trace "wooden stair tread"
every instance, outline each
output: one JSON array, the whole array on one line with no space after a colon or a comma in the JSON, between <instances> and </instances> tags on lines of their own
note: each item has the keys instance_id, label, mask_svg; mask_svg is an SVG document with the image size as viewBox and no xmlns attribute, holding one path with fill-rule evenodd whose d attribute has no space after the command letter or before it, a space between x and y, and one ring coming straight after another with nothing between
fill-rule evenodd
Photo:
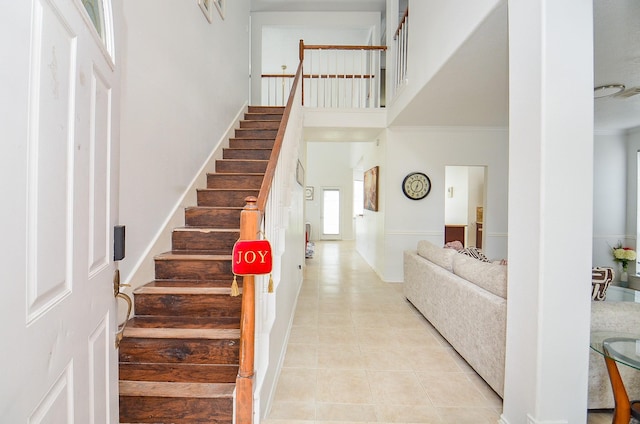
<instances>
[{"instance_id":1,"label":"wooden stair tread","mask_svg":"<svg viewBox=\"0 0 640 424\"><path fill-rule=\"evenodd\" d=\"M217 233L237 233L241 230L238 229L230 228L207 227L201 226L191 226L189 227L182 227L174 228L173 231L186 232L196 232Z\"/></svg>"},{"instance_id":2,"label":"wooden stair tread","mask_svg":"<svg viewBox=\"0 0 640 424\"><path fill-rule=\"evenodd\" d=\"M243 207L231 206L190 206L184 209L189 210L221 210L238 211L242 211Z\"/></svg>"},{"instance_id":3,"label":"wooden stair tread","mask_svg":"<svg viewBox=\"0 0 640 424\"><path fill-rule=\"evenodd\" d=\"M255 162L268 163L269 161L270 160L262 159L220 159L217 161L234 162ZM225 173L225 175L228 175L230 173Z\"/></svg>"},{"instance_id":4,"label":"wooden stair tread","mask_svg":"<svg viewBox=\"0 0 640 424\"><path fill-rule=\"evenodd\" d=\"M259 188L254 189L252 188L199 188L201 189L197 189L197 191L202 192L236 192L240 191L245 192L251 191L249 192L259 192Z\"/></svg>"},{"instance_id":5,"label":"wooden stair tread","mask_svg":"<svg viewBox=\"0 0 640 424\"><path fill-rule=\"evenodd\" d=\"M221 398L232 397L235 389L235 383L198 383L164 382L131 381L124 380L119 382L119 391L121 396L159 397L176 398Z\"/></svg>"},{"instance_id":6,"label":"wooden stair tread","mask_svg":"<svg viewBox=\"0 0 640 424\"><path fill-rule=\"evenodd\" d=\"M194 339L206 339L210 340L231 339L240 339L240 329L224 329L180 328L161 328L139 327L131 327L128 324L124 331L124 337L137 338Z\"/></svg>"},{"instance_id":7,"label":"wooden stair tread","mask_svg":"<svg viewBox=\"0 0 640 424\"><path fill-rule=\"evenodd\" d=\"M266 135L247 135L244 137L236 135L235 137L230 137L230 140L271 140L275 141L276 138L277 137L269 134L264 134Z\"/></svg>"},{"instance_id":8,"label":"wooden stair tread","mask_svg":"<svg viewBox=\"0 0 640 424\"><path fill-rule=\"evenodd\" d=\"M136 289L133 294L173 294L206 295L230 295L230 288L219 287L181 286L154 286L146 285Z\"/></svg>"},{"instance_id":9,"label":"wooden stair tread","mask_svg":"<svg viewBox=\"0 0 640 424\"><path fill-rule=\"evenodd\" d=\"M174 260L213 261L229 261L232 259L232 255L206 254L195 254L190 251L172 251L160 254L155 257L156 261Z\"/></svg>"},{"instance_id":10,"label":"wooden stair tread","mask_svg":"<svg viewBox=\"0 0 640 424\"><path fill-rule=\"evenodd\" d=\"M264 176L264 173L248 172L228 172L223 174L213 173L207 173L207 175L216 176L221 176L221 175L226 177L241 176ZM233 149L242 150L246 150L248 149L242 148L235 148ZM262 149L265 150L273 150L271 149ZM226 160L228 159L223 159Z\"/></svg>"},{"instance_id":11,"label":"wooden stair tread","mask_svg":"<svg viewBox=\"0 0 640 424\"><path fill-rule=\"evenodd\" d=\"M225 150L232 150L230 151L237 150L242 150L257 151L255 150L262 151L271 151L274 149L268 148L262 148L258 147L254 148L236 147L227 147L229 148L225 148ZM225 160L234 160L232 159L222 159Z\"/></svg>"}]
</instances>

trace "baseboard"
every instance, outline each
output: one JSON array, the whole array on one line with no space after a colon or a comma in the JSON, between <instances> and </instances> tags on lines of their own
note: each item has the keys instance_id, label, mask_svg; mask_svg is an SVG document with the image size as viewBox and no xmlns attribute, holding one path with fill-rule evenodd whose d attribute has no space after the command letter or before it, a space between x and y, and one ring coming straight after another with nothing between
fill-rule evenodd
<instances>
[{"instance_id":1,"label":"baseboard","mask_svg":"<svg viewBox=\"0 0 640 424\"><path fill-rule=\"evenodd\" d=\"M538 420L534 418L529 414L527 414L527 424L568 424L568 420Z\"/></svg>"},{"instance_id":2,"label":"baseboard","mask_svg":"<svg viewBox=\"0 0 640 424\"><path fill-rule=\"evenodd\" d=\"M529 414L527 414L527 424L568 424L568 420L537 420L534 418ZM499 418L498 424L510 424L506 418L503 413Z\"/></svg>"},{"instance_id":3,"label":"baseboard","mask_svg":"<svg viewBox=\"0 0 640 424\"><path fill-rule=\"evenodd\" d=\"M123 283L130 284L133 289L155 279L155 271L153 257L171 249L171 234L174 228L184 226L184 208L196 205L197 199L196 189L206 187L206 174L215 168L215 160L222 158L222 148L227 146L229 138L233 136L234 132L247 109L247 103L245 103L238 112L212 150L186 189L179 198L172 210L160 227L156 234L151 241L128 275L123 275Z\"/></svg>"}]
</instances>

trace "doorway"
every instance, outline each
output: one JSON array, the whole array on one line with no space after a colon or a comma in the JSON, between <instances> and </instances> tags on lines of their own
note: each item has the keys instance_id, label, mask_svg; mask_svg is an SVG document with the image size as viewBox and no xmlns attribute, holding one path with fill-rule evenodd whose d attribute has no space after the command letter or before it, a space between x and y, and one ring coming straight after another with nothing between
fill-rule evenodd
<instances>
[{"instance_id":1,"label":"doorway","mask_svg":"<svg viewBox=\"0 0 640 424\"><path fill-rule=\"evenodd\" d=\"M456 240L461 241L465 247L473 247L482 248L484 244L484 224L483 220L486 186L486 166L445 166L445 242Z\"/></svg>"},{"instance_id":2,"label":"doorway","mask_svg":"<svg viewBox=\"0 0 640 424\"><path fill-rule=\"evenodd\" d=\"M325 240L337 240L341 239L340 210L341 212L341 196L340 189L336 188L322 188L322 208L321 221L322 233L321 238Z\"/></svg>"}]
</instances>

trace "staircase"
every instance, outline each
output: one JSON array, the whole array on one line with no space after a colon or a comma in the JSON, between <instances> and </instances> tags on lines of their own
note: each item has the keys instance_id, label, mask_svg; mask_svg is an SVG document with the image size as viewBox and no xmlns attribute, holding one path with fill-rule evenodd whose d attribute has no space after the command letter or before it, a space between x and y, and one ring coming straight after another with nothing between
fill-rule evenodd
<instances>
[{"instance_id":1,"label":"staircase","mask_svg":"<svg viewBox=\"0 0 640 424\"><path fill-rule=\"evenodd\" d=\"M216 172L207 175L207 187L197 191L197 206L185 209L185 227L173 229L172 250L155 257L155 280L134 291L135 315L128 322L119 350L119 399L120 423L190 423L233 423L233 398L239 358L241 296L230 297L230 288L233 277L231 270L231 256L233 244L239 237L240 214L247 196L258 196L259 191L284 110L280 107L250 107L223 153L223 159L216 161ZM238 276L238 283L242 288L242 280Z\"/></svg>"}]
</instances>

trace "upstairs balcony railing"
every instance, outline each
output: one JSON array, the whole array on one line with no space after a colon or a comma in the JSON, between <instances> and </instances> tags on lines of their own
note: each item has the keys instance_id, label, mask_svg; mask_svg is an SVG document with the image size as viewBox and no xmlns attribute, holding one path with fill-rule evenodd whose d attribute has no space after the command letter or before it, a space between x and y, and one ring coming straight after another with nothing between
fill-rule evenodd
<instances>
[{"instance_id":1,"label":"upstairs balcony railing","mask_svg":"<svg viewBox=\"0 0 640 424\"><path fill-rule=\"evenodd\" d=\"M393 40L394 44L395 59L394 66L395 71L394 86L394 92L397 92L398 88L404 84L405 84L407 77L407 62L409 26L409 11L407 7L394 34Z\"/></svg>"},{"instance_id":2,"label":"upstairs balcony railing","mask_svg":"<svg viewBox=\"0 0 640 424\"><path fill-rule=\"evenodd\" d=\"M343 45L305 45L303 40L299 42L299 56L303 66L303 104L308 107L329 108L379 108L383 103L381 95L384 82L382 77L383 55L387 48L386 46ZM268 105L283 105L289 93L294 76L285 72L287 68L283 67L283 73L262 74L262 103Z\"/></svg>"}]
</instances>

